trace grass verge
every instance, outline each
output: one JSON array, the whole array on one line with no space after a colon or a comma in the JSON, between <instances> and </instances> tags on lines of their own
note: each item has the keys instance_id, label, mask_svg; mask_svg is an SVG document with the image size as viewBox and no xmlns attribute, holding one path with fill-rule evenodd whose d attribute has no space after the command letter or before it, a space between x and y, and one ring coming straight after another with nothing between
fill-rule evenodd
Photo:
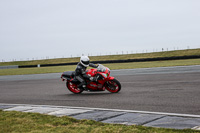
<instances>
[{"instance_id":1,"label":"grass verge","mask_svg":"<svg viewBox=\"0 0 200 133\"><path fill-rule=\"evenodd\" d=\"M166 57L183 56L200 55L200 49L190 49L186 50L182 50L170 51L161 52L145 53L133 54L115 55L97 56L90 56L91 61L97 61L114 60L132 59L150 58ZM74 58L63 58L51 59L41 60L23 61L5 62L0 62L0 66L17 65L29 65L46 64L55 64L64 63L79 62L80 58L78 57Z\"/></svg>"},{"instance_id":2,"label":"grass verge","mask_svg":"<svg viewBox=\"0 0 200 133\"><path fill-rule=\"evenodd\" d=\"M199 131L195 131L190 129L182 130L167 129L161 128L156 128L140 126L133 125L131 126L116 124L107 124L90 120L77 120L67 116L61 117L52 116L48 115L44 115L36 113L28 113L12 111L11 112L7 111L4 111L0 110L0 133L17 132L33 132L42 133L49 132L64 133L62 132L79 133L90 133L88 132L95 133L126 133L178 133L199 133Z\"/></svg>"},{"instance_id":3,"label":"grass verge","mask_svg":"<svg viewBox=\"0 0 200 133\"><path fill-rule=\"evenodd\" d=\"M200 59L188 59L184 60L177 60L165 61L161 61L143 62L125 63L118 63L110 64L106 64L104 65L108 67L112 70L117 69L126 69L143 68L160 67L178 66L196 65L200 65ZM0 75L16 75L33 74L50 73L57 73L67 71L74 71L76 67L76 65L72 65L70 66L66 66L48 67L33 68L29 68L11 69L0 69Z\"/></svg>"}]
</instances>

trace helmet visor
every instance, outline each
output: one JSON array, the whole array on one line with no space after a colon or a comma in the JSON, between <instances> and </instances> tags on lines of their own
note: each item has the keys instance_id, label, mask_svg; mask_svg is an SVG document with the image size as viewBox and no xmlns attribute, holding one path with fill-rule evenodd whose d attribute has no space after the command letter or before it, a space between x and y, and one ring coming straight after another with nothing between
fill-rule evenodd
<instances>
[{"instance_id":1,"label":"helmet visor","mask_svg":"<svg viewBox=\"0 0 200 133\"><path fill-rule=\"evenodd\" d=\"M89 65L90 61L82 61L83 64L88 65Z\"/></svg>"}]
</instances>

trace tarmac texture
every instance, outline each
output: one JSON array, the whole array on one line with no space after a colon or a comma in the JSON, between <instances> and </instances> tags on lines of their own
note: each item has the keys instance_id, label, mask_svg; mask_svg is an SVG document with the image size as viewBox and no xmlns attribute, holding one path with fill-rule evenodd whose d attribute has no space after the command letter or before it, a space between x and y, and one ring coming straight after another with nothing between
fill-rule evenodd
<instances>
[{"instance_id":1,"label":"tarmac texture","mask_svg":"<svg viewBox=\"0 0 200 133\"><path fill-rule=\"evenodd\" d=\"M4 76L0 76L0 108L6 111L13 110L26 112L35 112L52 115L61 116L66 115L71 116L77 119L89 119L109 123L117 123L130 125L134 124L139 125L180 129L190 128L198 130L200 125L200 96L199 98L200 92L200 65L195 66L187 66L171 67L151 68L135 69L113 70L111 71L111 75L118 79L122 85L122 89L119 93L113 94L106 91L102 92L83 92L82 94L78 95L73 94L66 89L65 83L60 80L61 73L27 75Z\"/></svg>"},{"instance_id":2,"label":"tarmac texture","mask_svg":"<svg viewBox=\"0 0 200 133\"><path fill-rule=\"evenodd\" d=\"M0 103L21 104L47 105L66 106L86 107L97 108L103 108L133 110L137 110L157 112L178 113L187 114L191 114L200 115L200 88L199 90L200 82L200 66L192 66L188 67L180 67L141 69L118 70L112 71L111 74L121 82L122 88L120 92L115 94L111 93L107 91L99 92L84 92L80 95L76 95L70 92L66 87L66 83L61 81L59 73L53 74L26 75L8 76L0 76Z\"/></svg>"}]
</instances>

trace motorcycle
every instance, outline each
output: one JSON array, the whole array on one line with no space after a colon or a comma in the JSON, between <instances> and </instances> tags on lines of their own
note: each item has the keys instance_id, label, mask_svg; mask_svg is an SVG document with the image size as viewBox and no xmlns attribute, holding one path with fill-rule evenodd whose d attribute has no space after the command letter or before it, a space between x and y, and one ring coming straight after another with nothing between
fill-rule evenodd
<instances>
[{"instance_id":1,"label":"motorcycle","mask_svg":"<svg viewBox=\"0 0 200 133\"><path fill-rule=\"evenodd\" d=\"M90 69L86 70L86 74L92 77L96 77L97 80L95 81L91 81L86 79L87 84L86 87L88 90L86 91L103 91L107 90L112 93L116 93L120 91L121 89L121 85L119 81L113 77L110 76L110 69L100 64L99 64L97 68L95 69ZM75 78L75 72L73 71L65 71L67 72L63 72L63 74L61 76L62 81L66 81L66 86L71 92L75 94L79 94L86 90L82 89L84 88L78 88L78 85L81 83L76 79Z\"/></svg>"}]
</instances>

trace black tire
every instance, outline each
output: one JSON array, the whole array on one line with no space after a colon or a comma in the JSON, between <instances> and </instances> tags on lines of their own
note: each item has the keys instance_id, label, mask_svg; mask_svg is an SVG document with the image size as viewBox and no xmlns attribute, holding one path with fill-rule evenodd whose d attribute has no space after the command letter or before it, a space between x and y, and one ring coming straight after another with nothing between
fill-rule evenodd
<instances>
[{"instance_id":1,"label":"black tire","mask_svg":"<svg viewBox=\"0 0 200 133\"><path fill-rule=\"evenodd\" d=\"M105 86L105 87L109 92L113 93L117 93L121 90L121 86L120 82L116 79L112 79L114 80L107 81L107 82Z\"/></svg>"}]
</instances>

